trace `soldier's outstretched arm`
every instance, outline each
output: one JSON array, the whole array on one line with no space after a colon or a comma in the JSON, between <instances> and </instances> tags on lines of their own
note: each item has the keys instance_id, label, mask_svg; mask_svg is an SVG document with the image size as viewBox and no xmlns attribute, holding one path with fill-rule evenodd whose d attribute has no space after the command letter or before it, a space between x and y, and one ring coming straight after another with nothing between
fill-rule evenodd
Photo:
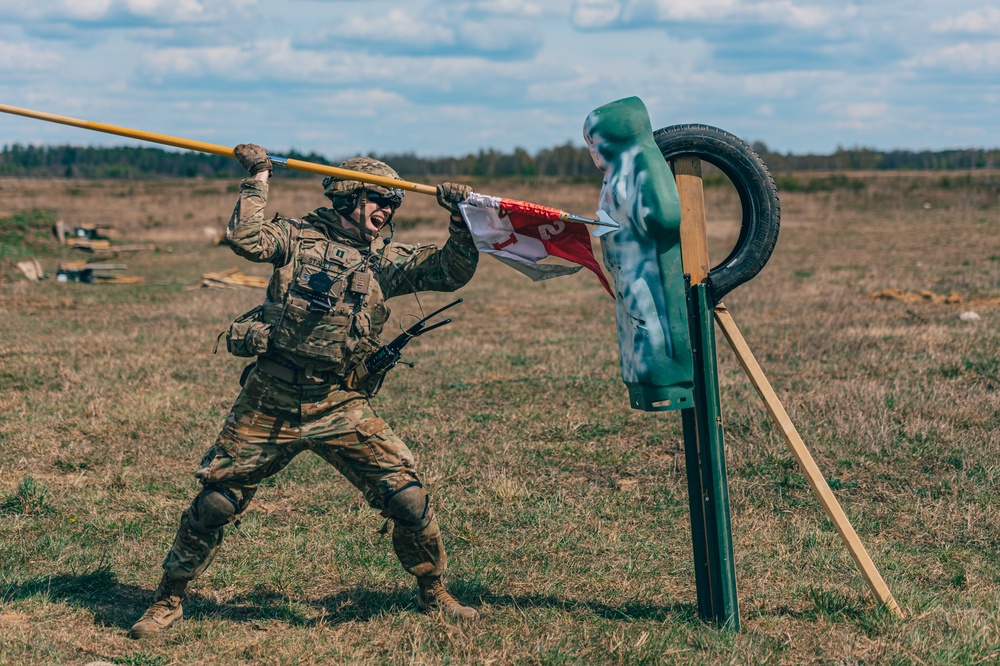
<instances>
[{"instance_id":1,"label":"soldier's outstretched arm","mask_svg":"<svg viewBox=\"0 0 1000 666\"><path fill-rule=\"evenodd\" d=\"M286 224L278 218L268 219L264 216L272 166L265 150L253 144L240 144L233 150L236 157L251 175L240 183L240 194L227 228L226 241L236 253L252 261L281 263L286 249L289 231Z\"/></svg>"},{"instance_id":2,"label":"soldier's outstretched arm","mask_svg":"<svg viewBox=\"0 0 1000 666\"><path fill-rule=\"evenodd\" d=\"M461 215L452 215L449 226L449 238L443 247L393 245L390 249L390 257L392 264L385 273L388 278L383 286L387 298L419 291L435 291L448 292L455 291L469 282L473 276L478 264L479 252Z\"/></svg>"}]
</instances>

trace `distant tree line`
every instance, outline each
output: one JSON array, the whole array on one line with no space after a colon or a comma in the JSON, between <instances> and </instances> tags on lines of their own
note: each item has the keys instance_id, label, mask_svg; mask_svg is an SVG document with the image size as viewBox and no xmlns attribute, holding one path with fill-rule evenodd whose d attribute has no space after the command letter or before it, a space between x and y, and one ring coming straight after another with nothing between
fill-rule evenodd
<instances>
[{"instance_id":1,"label":"distant tree line","mask_svg":"<svg viewBox=\"0 0 1000 666\"><path fill-rule=\"evenodd\" d=\"M117 147L39 146L14 144L4 146L0 155L0 176L132 179L152 177L240 178L245 173L234 159L200 153L171 151L152 147ZM404 178L472 176L495 177L520 176L550 176L593 179L599 177L587 149L569 142L563 145L540 150L532 154L519 147L509 153L493 150L483 150L460 157L421 157L413 153L373 155L395 167ZM752 145L773 172L875 170L935 170L1000 168L1000 149L962 149L938 151L879 151L867 148L840 148L828 155L780 153L769 150L765 144L758 142ZM342 160L330 160L316 153L305 154L291 151L286 157L323 164L339 164ZM298 172L286 171L287 176L305 176Z\"/></svg>"},{"instance_id":2,"label":"distant tree line","mask_svg":"<svg viewBox=\"0 0 1000 666\"><path fill-rule=\"evenodd\" d=\"M906 150L880 151L869 148L838 148L834 153L827 155L780 153L770 151L765 144L756 141L752 146L773 172L813 171L881 170L943 170L1000 168L1000 148L990 149L956 149L937 151L910 151Z\"/></svg>"}]
</instances>

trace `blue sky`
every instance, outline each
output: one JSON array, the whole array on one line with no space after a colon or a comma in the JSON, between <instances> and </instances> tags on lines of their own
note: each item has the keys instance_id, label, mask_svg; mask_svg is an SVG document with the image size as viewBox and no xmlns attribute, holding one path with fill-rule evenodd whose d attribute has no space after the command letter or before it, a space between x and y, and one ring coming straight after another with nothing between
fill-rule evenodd
<instances>
[{"instance_id":1,"label":"blue sky","mask_svg":"<svg viewBox=\"0 0 1000 666\"><path fill-rule=\"evenodd\" d=\"M488 148L537 150L571 141L580 145L582 121L594 107L633 94L645 100L655 128L685 122L708 123L780 151L830 153L840 145L912 150L1000 146L1000 7L982 0L945 3L861 0L846 4L800 0L463 0L440 2L415 0L0 0L0 103L227 145L253 141L278 154L291 148L337 158L364 152L458 155ZM0 114L0 143L122 145L124 139Z\"/></svg>"}]
</instances>

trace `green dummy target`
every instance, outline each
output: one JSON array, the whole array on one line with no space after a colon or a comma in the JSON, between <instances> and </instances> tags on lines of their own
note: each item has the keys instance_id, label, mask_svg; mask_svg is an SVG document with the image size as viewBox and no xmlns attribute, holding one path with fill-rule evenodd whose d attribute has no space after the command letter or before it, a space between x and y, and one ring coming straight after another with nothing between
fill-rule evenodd
<instances>
[{"instance_id":1,"label":"green dummy target","mask_svg":"<svg viewBox=\"0 0 1000 666\"><path fill-rule=\"evenodd\" d=\"M633 408L648 411L693 408L693 364L688 323L687 298L681 259L680 235L681 211L675 180L654 139L648 112L640 98L630 97L601 106L586 117L583 134L598 168L605 172L597 216L608 216L620 225L618 229L600 234L604 263L614 280L621 373Z\"/></svg>"}]
</instances>

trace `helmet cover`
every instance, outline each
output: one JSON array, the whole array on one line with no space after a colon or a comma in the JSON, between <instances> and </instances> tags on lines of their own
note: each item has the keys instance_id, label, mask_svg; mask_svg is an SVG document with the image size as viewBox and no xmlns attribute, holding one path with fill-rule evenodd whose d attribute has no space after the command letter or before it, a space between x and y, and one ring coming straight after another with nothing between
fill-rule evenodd
<instances>
[{"instance_id":1,"label":"helmet cover","mask_svg":"<svg viewBox=\"0 0 1000 666\"><path fill-rule=\"evenodd\" d=\"M328 176L323 180L324 194L332 200L336 198L348 197L363 189L375 192L391 199L395 208L399 206L405 193L401 188L389 188L379 185L364 183L360 181ZM397 172L385 163L369 157L360 156L351 158L341 164L340 168L397 180L401 180Z\"/></svg>"}]
</instances>

